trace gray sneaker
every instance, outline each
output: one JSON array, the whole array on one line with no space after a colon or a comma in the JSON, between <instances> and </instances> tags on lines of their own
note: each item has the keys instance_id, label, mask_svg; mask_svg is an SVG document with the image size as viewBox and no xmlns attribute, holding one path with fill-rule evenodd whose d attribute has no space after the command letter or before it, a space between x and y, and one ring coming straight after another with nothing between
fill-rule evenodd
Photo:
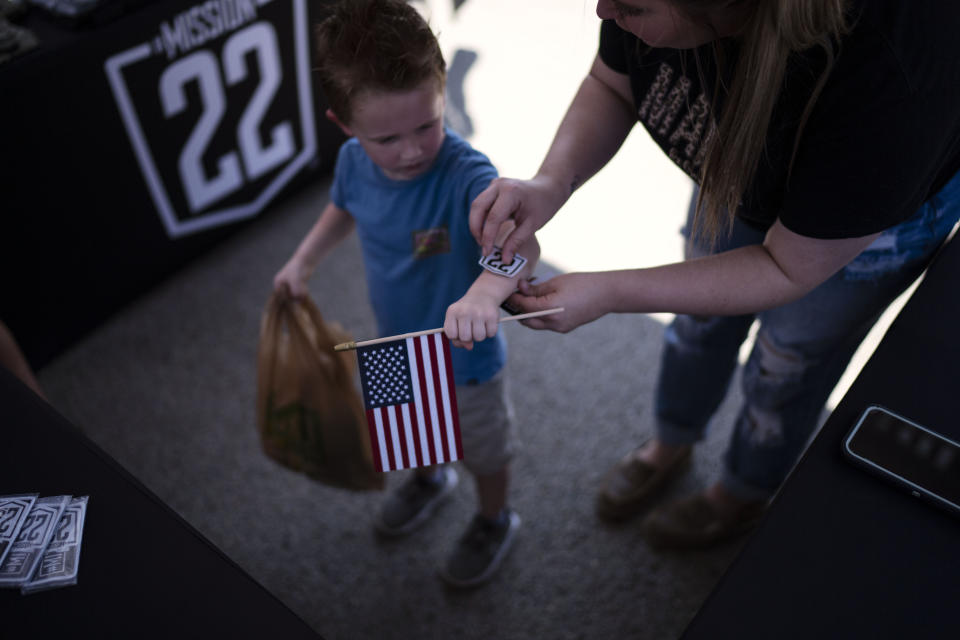
<instances>
[{"instance_id":1,"label":"gray sneaker","mask_svg":"<svg viewBox=\"0 0 960 640\"><path fill-rule=\"evenodd\" d=\"M520 515L509 509L506 522L499 526L491 524L479 516L475 517L459 541L447 563L446 567L441 570L440 575L448 584L458 587L471 587L479 585L489 580L498 568L512 546L516 533L521 523Z\"/></svg>"},{"instance_id":2,"label":"gray sneaker","mask_svg":"<svg viewBox=\"0 0 960 640\"><path fill-rule=\"evenodd\" d=\"M386 499L377 518L374 523L377 530L384 535L397 536L408 534L426 522L451 493L458 483L458 475L453 467L445 466L440 468L442 481L434 484L415 475L410 478Z\"/></svg>"}]
</instances>

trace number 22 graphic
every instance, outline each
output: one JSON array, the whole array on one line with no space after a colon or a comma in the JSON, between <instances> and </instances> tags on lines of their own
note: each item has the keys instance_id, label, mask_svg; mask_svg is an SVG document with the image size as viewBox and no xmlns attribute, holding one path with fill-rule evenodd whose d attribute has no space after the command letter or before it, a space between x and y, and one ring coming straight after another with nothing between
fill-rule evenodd
<instances>
[{"instance_id":1,"label":"number 22 graphic","mask_svg":"<svg viewBox=\"0 0 960 640\"><path fill-rule=\"evenodd\" d=\"M222 53L223 81L216 56L208 50L198 51L175 62L162 73L158 88L164 114L169 119L183 112L187 106L186 85L195 80L198 84L203 110L179 156L178 169L191 211L198 211L241 187L246 179L253 180L290 159L296 151L291 124L285 121L273 127L269 133L270 142L265 145L259 133L259 127L283 80L275 29L269 22L258 22L234 34L225 42ZM237 126L236 139L240 154L233 150L216 159L216 172L208 176L203 166L203 157L226 111L225 85L233 86L246 78L249 71L244 57L254 52L258 66L260 81Z\"/></svg>"}]
</instances>

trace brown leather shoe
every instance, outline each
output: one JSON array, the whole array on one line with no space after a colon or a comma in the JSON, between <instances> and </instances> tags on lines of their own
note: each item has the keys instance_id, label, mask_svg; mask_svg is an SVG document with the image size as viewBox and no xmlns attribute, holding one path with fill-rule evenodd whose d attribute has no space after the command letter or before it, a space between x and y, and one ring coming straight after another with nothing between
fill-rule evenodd
<instances>
[{"instance_id":1,"label":"brown leather shoe","mask_svg":"<svg viewBox=\"0 0 960 640\"><path fill-rule=\"evenodd\" d=\"M705 548L744 534L755 527L763 516L768 505L767 501L749 502L730 514L721 513L702 492L659 507L648 514L641 524L641 532L652 547L659 549L682 549Z\"/></svg>"},{"instance_id":2,"label":"brown leather shoe","mask_svg":"<svg viewBox=\"0 0 960 640\"><path fill-rule=\"evenodd\" d=\"M667 483L690 468L692 448L689 448L668 465L657 468L639 459L636 454L638 450L634 450L622 458L605 476L596 501L596 512L600 518L611 521L623 521L637 514L649 504L650 499L662 490Z\"/></svg>"}]
</instances>

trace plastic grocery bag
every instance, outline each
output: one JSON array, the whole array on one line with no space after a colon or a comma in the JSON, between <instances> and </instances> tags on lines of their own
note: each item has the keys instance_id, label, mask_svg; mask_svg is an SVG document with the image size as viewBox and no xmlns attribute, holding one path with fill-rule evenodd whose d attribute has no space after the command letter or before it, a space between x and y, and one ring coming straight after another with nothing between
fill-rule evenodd
<instances>
[{"instance_id":1,"label":"plastic grocery bag","mask_svg":"<svg viewBox=\"0 0 960 640\"><path fill-rule=\"evenodd\" d=\"M283 465L328 485L355 490L378 490L384 488L384 476L374 470L363 406L354 377L355 357L351 351L334 352L334 345L351 339L337 324L326 324L314 303L308 299L295 299L274 293L268 303L262 318L258 355L257 423L262 447L266 455Z\"/></svg>"}]
</instances>

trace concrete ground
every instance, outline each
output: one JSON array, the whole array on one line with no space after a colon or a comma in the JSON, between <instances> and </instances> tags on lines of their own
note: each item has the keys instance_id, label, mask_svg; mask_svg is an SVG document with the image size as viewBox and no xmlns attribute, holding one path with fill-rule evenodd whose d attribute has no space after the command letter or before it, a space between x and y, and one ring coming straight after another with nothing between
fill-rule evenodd
<instances>
[{"instance_id":1,"label":"concrete ground","mask_svg":"<svg viewBox=\"0 0 960 640\"><path fill-rule=\"evenodd\" d=\"M516 549L492 583L471 593L450 592L435 572L474 510L473 486L463 481L439 517L410 539L385 542L374 536L370 520L383 495L330 489L278 466L261 454L255 426L256 354L260 318L275 274L307 230L327 199L327 182L321 182L282 201L250 225L127 308L38 373L49 400L171 506L327 638L677 638L736 554L739 542L704 553L655 553L639 537L635 523L611 529L593 517L593 496L602 474L624 451L650 435L653 390L665 317L609 316L565 336L535 332L515 324L504 325L511 347L509 373L524 446L515 462L511 501L524 520ZM566 106L592 59L598 30L593 4L579 0L433 0L421 4L438 33L451 69L451 121L508 176L527 177L535 171ZM543 247L542 279L557 271L641 266L680 259L679 229L689 194L690 182L637 130L612 165L584 187L540 236ZM337 249L312 282L312 294L328 320L337 321L360 339L376 335L354 236ZM714 478L738 396L735 387L695 457L695 469L673 489L674 495L695 490ZM402 474L390 474L390 487L402 481Z\"/></svg>"}]
</instances>

